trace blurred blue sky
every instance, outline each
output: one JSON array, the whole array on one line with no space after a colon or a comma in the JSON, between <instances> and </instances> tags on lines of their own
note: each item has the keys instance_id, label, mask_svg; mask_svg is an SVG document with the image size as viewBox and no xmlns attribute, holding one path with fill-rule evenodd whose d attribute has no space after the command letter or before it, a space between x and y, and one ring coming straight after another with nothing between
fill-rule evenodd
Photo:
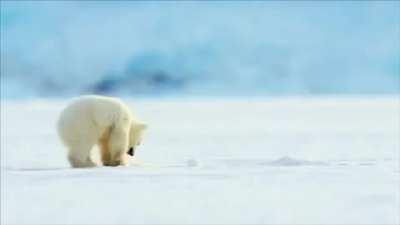
<instances>
[{"instance_id":1,"label":"blurred blue sky","mask_svg":"<svg viewBox=\"0 0 400 225\"><path fill-rule=\"evenodd\" d=\"M1 97L56 96L95 93L127 95L275 95L330 94L400 94L400 1L389 1L318 1L302 2L292 1L250 2L152 2L120 1L116 2L72 1L1 1Z\"/></svg>"}]
</instances>

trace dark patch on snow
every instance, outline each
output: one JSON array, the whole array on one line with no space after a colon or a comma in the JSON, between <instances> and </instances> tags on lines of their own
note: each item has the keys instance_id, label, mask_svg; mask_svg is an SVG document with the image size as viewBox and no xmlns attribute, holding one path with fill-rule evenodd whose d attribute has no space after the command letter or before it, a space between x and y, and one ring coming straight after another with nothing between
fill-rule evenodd
<instances>
[{"instance_id":1,"label":"dark patch on snow","mask_svg":"<svg viewBox=\"0 0 400 225\"><path fill-rule=\"evenodd\" d=\"M328 163L320 161L313 161L296 159L288 157L283 157L276 160L269 162L268 162L263 165L278 166L310 166L310 165L314 166L329 165Z\"/></svg>"}]
</instances>

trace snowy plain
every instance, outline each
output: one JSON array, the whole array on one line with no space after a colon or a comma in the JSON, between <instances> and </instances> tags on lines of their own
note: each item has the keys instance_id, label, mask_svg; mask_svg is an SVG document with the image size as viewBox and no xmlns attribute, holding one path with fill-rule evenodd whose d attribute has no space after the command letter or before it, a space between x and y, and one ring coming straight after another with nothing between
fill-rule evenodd
<instances>
[{"instance_id":1,"label":"snowy plain","mask_svg":"<svg viewBox=\"0 0 400 225\"><path fill-rule=\"evenodd\" d=\"M5 100L1 102L1 224L342 224L400 224L400 169L399 165L400 133L400 102L398 96L390 97L352 97L237 99L129 99L128 103L141 118L149 123L149 130L131 167L101 167L89 169L71 169L66 161L65 150L59 141L54 129L58 114L66 104L67 100Z\"/></svg>"}]
</instances>

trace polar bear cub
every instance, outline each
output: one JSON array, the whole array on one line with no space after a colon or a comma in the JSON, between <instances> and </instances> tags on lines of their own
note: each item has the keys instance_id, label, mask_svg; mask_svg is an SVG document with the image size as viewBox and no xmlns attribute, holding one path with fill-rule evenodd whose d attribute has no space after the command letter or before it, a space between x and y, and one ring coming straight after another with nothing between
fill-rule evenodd
<instances>
[{"instance_id":1,"label":"polar bear cub","mask_svg":"<svg viewBox=\"0 0 400 225\"><path fill-rule=\"evenodd\" d=\"M93 146L98 145L101 153L101 160L104 166L108 166L129 165L129 158L128 154L133 156L136 147L140 144L143 132L146 128L146 124L137 119L125 103L116 98L92 95L80 97L74 100L61 112L57 126L60 138L64 144L68 149L68 159L72 167L92 167L96 165L90 157L90 153Z\"/></svg>"}]
</instances>

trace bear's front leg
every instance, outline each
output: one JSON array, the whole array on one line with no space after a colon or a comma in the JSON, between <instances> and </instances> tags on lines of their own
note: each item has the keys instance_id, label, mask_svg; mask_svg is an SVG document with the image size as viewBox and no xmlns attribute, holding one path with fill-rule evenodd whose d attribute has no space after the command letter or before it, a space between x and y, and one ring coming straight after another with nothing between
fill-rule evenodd
<instances>
[{"instance_id":1,"label":"bear's front leg","mask_svg":"<svg viewBox=\"0 0 400 225\"><path fill-rule=\"evenodd\" d=\"M125 155L119 158L117 158L108 162L103 165L107 166L128 166L130 165L129 160L129 155L125 154Z\"/></svg>"},{"instance_id":2,"label":"bear's front leg","mask_svg":"<svg viewBox=\"0 0 400 225\"><path fill-rule=\"evenodd\" d=\"M121 158L120 165L123 166L129 166L130 162L129 164L130 160L130 156L129 155L125 153Z\"/></svg>"},{"instance_id":3,"label":"bear's front leg","mask_svg":"<svg viewBox=\"0 0 400 225\"><path fill-rule=\"evenodd\" d=\"M116 129L114 128L110 135L109 142L108 147L109 145L110 160L104 165L109 166L128 166L129 164L129 158L127 154L128 146L128 132L123 129Z\"/></svg>"},{"instance_id":4,"label":"bear's front leg","mask_svg":"<svg viewBox=\"0 0 400 225\"><path fill-rule=\"evenodd\" d=\"M106 131L105 133L99 141L98 144L100 149L101 157L102 164L105 166L110 166L111 164L111 156L109 143L110 135L109 131Z\"/></svg>"}]
</instances>

